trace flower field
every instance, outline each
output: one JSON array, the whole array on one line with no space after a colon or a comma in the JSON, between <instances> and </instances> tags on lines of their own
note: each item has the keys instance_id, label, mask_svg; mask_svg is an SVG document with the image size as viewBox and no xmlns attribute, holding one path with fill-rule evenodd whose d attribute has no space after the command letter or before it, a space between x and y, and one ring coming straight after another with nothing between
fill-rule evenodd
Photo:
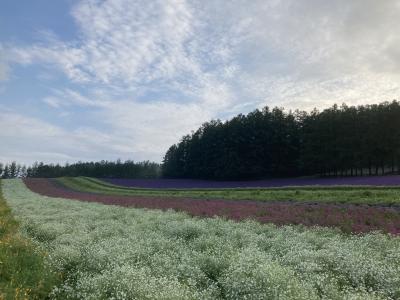
<instances>
[{"instance_id":1,"label":"flower field","mask_svg":"<svg viewBox=\"0 0 400 300\"><path fill-rule=\"evenodd\" d=\"M4 180L3 185L3 194L16 217L21 223L21 232L33 240L36 245L48 253L47 261L54 270L63 274L64 282L53 289L49 298L60 299L398 299L400 295L400 238L379 233L356 235L343 234L338 230L318 227L288 226L277 227L271 224L262 224L253 221L237 222L219 218L202 218L192 217L182 212L130 208L42 196L29 190L21 180Z\"/></svg>"},{"instance_id":2,"label":"flower field","mask_svg":"<svg viewBox=\"0 0 400 300\"><path fill-rule=\"evenodd\" d=\"M315 225L340 228L343 232L354 233L367 232L377 230L393 234L400 234L400 206L359 205L349 204L294 202L260 201L215 199L211 198L203 199L184 197L169 197L161 195L110 194L94 193L74 189L61 185L58 181L46 179L26 179L24 183L33 191L48 196L81 200L89 202L94 202L131 207L168 210L184 211L194 216L210 217L221 216L235 220L253 219L263 223L273 223L277 225L292 224L299 224L310 226ZM78 180L78 182L85 182L85 180ZM101 187L97 190L101 192Z\"/></svg>"}]
</instances>

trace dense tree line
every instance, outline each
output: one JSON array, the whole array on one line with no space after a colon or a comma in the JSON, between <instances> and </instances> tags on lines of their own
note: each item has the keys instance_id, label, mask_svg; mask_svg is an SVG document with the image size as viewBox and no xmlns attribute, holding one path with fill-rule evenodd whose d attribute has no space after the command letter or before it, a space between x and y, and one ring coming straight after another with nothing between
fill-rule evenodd
<instances>
[{"instance_id":1,"label":"dense tree line","mask_svg":"<svg viewBox=\"0 0 400 300\"><path fill-rule=\"evenodd\" d=\"M170 147L164 156L163 167L163 176L168 177L213 179L238 179L314 175L332 175L337 176L370 175L400 172L400 104L396 101L377 104L357 106L337 105L322 111L314 110L310 112L296 110L287 112L281 108L256 110L246 115L241 114L227 121L213 120L204 124L196 131L183 137L179 143Z\"/></svg>"},{"instance_id":2,"label":"dense tree line","mask_svg":"<svg viewBox=\"0 0 400 300\"><path fill-rule=\"evenodd\" d=\"M158 178L161 174L161 168L160 164L148 161L136 162L128 160L124 162L118 160L115 162L111 161L89 162L79 162L71 164L59 165L61 164L45 164L42 162L37 162L28 167L13 162L9 164L4 165L0 163L0 174L1 178L29 177L48 178L67 176L85 176L103 178Z\"/></svg>"}]
</instances>

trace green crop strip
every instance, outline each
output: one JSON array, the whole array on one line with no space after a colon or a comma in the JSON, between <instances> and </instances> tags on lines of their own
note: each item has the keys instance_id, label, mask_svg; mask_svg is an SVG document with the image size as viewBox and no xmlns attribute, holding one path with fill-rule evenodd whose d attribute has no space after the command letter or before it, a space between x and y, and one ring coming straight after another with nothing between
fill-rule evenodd
<instances>
[{"instance_id":1,"label":"green crop strip","mask_svg":"<svg viewBox=\"0 0 400 300\"><path fill-rule=\"evenodd\" d=\"M61 280L60 276L50 270L45 261L45 253L38 251L30 241L19 235L19 223L14 218L11 211L2 195L1 190L2 183L0 180L0 299L42 299L47 297L54 286Z\"/></svg>"},{"instance_id":2,"label":"green crop strip","mask_svg":"<svg viewBox=\"0 0 400 300\"><path fill-rule=\"evenodd\" d=\"M245 200L268 201L285 201L308 202L331 203L366 204L373 205L400 205L400 189L396 187L328 187L300 187L257 189L252 188L224 189L148 189L121 187L93 178L81 177L72 178L68 177L56 179L61 184L73 190L94 193L110 195L131 196L173 197L186 197L204 199L204 198L213 199Z\"/></svg>"}]
</instances>

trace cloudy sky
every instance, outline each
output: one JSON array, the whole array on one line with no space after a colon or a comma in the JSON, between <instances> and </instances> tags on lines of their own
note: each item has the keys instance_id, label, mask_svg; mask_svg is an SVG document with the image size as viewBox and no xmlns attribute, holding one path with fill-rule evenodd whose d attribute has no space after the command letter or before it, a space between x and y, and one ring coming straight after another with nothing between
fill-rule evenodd
<instances>
[{"instance_id":1,"label":"cloudy sky","mask_svg":"<svg viewBox=\"0 0 400 300\"><path fill-rule=\"evenodd\" d=\"M309 110L315 107L322 109L336 103L358 104L373 103L400 98L400 0L334 0L330 1L310 0L200 0L196 1L184 0L37 0L33 1L13 0L1 0L0 5L0 162L15 160L26 163L35 161L56 162L73 162L79 160L124 159L161 161L166 149L182 136L212 118L226 119L238 113L246 113L266 105Z\"/></svg>"}]
</instances>

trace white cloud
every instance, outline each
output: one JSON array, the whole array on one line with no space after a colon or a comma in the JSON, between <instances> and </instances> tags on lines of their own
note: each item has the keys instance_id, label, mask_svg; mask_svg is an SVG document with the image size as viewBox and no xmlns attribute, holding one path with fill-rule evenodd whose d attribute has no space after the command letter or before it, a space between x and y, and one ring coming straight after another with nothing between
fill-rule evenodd
<instances>
[{"instance_id":1,"label":"white cloud","mask_svg":"<svg viewBox=\"0 0 400 300\"><path fill-rule=\"evenodd\" d=\"M160 158L160 153L164 154L168 147L179 140L185 134L196 129L206 120L212 117L212 113L199 105L195 104L187 105L161 102L145 103L137 103L130 101L124 101L115 105L111 105L98 114L112 129L115 134L122 138L124 144L145 154Z\"/></svg>"},{"instance_id":2,"label":"white cloud","mask_svg":"<svg viewBox=\"0 0 400 300\"><path fill-rule=\"evenodd\" d=\"M46 162L112 159L122 158L127 159L161 161L162 155L167 150L169 146L176 142L189 130L196 130L204 120L211 118L211 114L196 104L184 105L161 103L135 103L131 101L123 101L116 105L110 104L94 114L109 126L106 131L88 127L78 127L74 129L65 129L47 122L5 109L0 107L0 137L2 141L0 145L0 161L10 161L17 157L20 162L30 163L34 160L42 160Z\"/></svg>"},{"instance_id":3,"label":"white cloud","mask_svg":"<svg viewBox=\"0 0 400 300\"><path fill-rule=\"evenodd\" d=\"M285 106L291 108L310 109L314 107L325 107L334 103L357 104L390 100L399 97L400 77L398 65L400 61L400 36L396 25L400 15L400 6L398 1L347 1L343 0L322 2L314 0L298 1L254 1L250 3L238 0L226 6L217 0L210 5L216 13L224 10L224 18L219 18L217 13L212 24L220 22L228 23L233 20L242 25L242 42L234 48L237 66L236 75L225 81L233 88L237 100L233 102L233 106L239 109L245 106L247 111L257 106L269 105ZM203 8L208 11L210 7Z\"/></svg>"},{"instance_id":4,"label":"white cloud","mask_svg":"<svg viewBox=\"0 0 400 300\"><path fill-rule=\"evenodd\" d=\"M160 91L176 90L187 98L195 92L199 95L203 93L202 89L209 89L211 84L208 79L211 75L217 87L221 85L223 79L216 75L220 73L232 72L228 60L231 47L235 38L230 34L226 35L225 29L213 33L196 14L193 5L184 0L154 1L140 1L114 0L112 1L81 1L74 8L72 13L81 31L80 38L74 42L64 43L53 37L49 40L47 33L44 38L49 42L48 46L40 45L13 49L10 54L13 61L23 64L39 62L50 64L59 68L74 82L85 84L106 84L111 88L139 91L145 89L156 89Z\"/></svg>"},{"instance_id":5,"label":"white cloud","mask_svg":"<svg viewBox=\"0 0 400 300\"><path fill-rule=\"evenodd\" d=\"M44 46L36 46L14 50L14 57L23 63L30 63L36 60L49 62L58 65L73 81L112 83L122 84L158 80L175 76L179 73L186 72L191 73L197 71L198 66L188 55L185 49L185 43L193 34L191 24L192 15L188 5L183 1L133 1L117 0L113 1L81 1L73 10L73 14L81 30L81 38L75 43L66 44L56 40L48 47Z\"/></svg>"},{"instance_id":6,"label":"white cloud","mask_svg":"<svg viewBox=\"0 0 400 300\"><path fill-rule=\"evenodd\" d=\"M99 99L94 96L91 98L87 97L76 91L75 91L68 88L64 89L52 89L53 93L52 96L48 96L42 99L43 102L55 108L74 106L89 107L103 107L108 105L108 103Z\"/></svg>"},{"instance_id":7,"label":"white cloud","mask_svg":"<svg viewBox=\"0 0 400 300\"><path fill-rule=\"evenodd\" d=\"M215 107L226 107L227 92L223 85L217 90L208 90L209 96L203 95L208 101L197 103L176 103L172 101L154 101L146 102L134 100L106 100L105 95L99 95L97 101L86 101L89 97L68 90L53 90L54 96L44 97L43 102L60 111L68 118L74 113L76 106L96 108L91 110L87 116L94 120L98 120L98 124L107 128L107 135L93 128L79 128L70 133L77 139L94 140L100 145L113 145L114 157L128 157L134 153L134 158L138 160L151 159L157 161L161 161L163 155L169 146L177 142L180 138L191 130L195 130L204 122L212 118ZM97 148L92 152L100 158L101 154L97 152L105 147ZM218 99L212 99L219 93Z\"/></svg>"},{"instance_id":8,"label":"white cloud","mask_svg":"<svg viewBox=\"0 0 400 300\"><path fill-rule=\"evenodd\" d=\"M0 161L5 162L18 159L17 160L23 163L31 163L35 160L47 162L63 162L67 161L72 162L80 160L96 160L107 159L114 160L118 158L127 159L146 159L146 153L136 150L135 147L130 148L124 139L109 132L104 132L91 128L79 127L76 129L68 130L40 120L7 110L0 110L0 126L2 129L0 135L2 142L0 145ZM153 156L151 159L158 158Z\"/></svg>"}]
</instances>

